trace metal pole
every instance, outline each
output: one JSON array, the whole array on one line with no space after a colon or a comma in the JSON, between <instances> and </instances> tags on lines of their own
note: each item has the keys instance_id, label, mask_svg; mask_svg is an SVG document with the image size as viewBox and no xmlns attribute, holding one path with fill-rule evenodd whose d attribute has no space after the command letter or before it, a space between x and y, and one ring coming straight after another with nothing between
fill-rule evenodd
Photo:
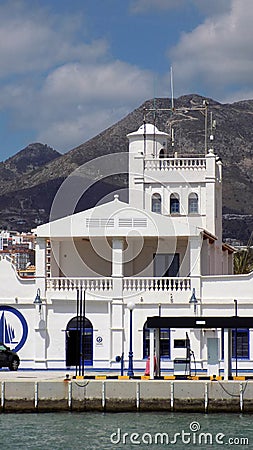
<instances>
[{"instance_id":1,"label":"metal pole","mask_svg":"<svg viewBox=\"0 0 253 450\"><path fill-rule=\"evenodd\" d=\"M129 345L129 362L127 375L131 377L132 376L134 376L133 367L133 359L132 342L132 313L133 313L132 309L129 310L130 314L130 328Z\"/></svg>"},{"instance_id":2,"label":"metal pole","mask_svg":"<svg viewBox=\"0 0 253 450\"><path fill-rule=\"evenodd\" d=\"M78 339L79 333L78 335L79 331L79 289L77 289L77 294L76 307L77 323L77 327L76 334L77 332L76 341L76 369L75 374L77 377L78 368L78 364L79 346L79 337Z\"/></svg>"},{"instance_id":3,"label":"metal pole","mask_svg":"<svg viewBox=\"0 0 253 450\"><path fill-rule=\"evenodd\" d=\"M121 376L125 375L124 374L124 351L121 356Z\"/></svg>"},{"instance_id":4,"label":"metal pole","mask_svg":"<svg viewBox=\"0 0 253 450\"><path fill-rule=\"evenodd\" d=\"M83 294L83 319L82 336L82 376L84 376L84 372L85 358L85 305L85 295L86 293L84 289Z\"/></svg>"},{"instance_id":5,"label":"metal pole","mask_svg":"<svg viewBox=\"0 0 253 450\"><path fill-rule=\"evenodd\" d=\"M82 358L82 336L83 324L82 305L83 302L82 297L82 289L81 287L80 294L80 322L79 339L79 376L81 376L81 372Z\"/></svg>"},{"instance_id":6,"label":"metal pole","mask_svg":"<svg viewBox=\"0 0 253 450\"><path fill-rule=\"evenodd\" d=\"M235 353L236 369L236 378L238 375L238 357L237 352L238 354L237 341L237 328L235 328ZM236 299L234 300L235 310L235 317L238 317L238 304Z\"/></svg>"},{"instance_id":7,"label":"metal pole","mask_svg":"<svg viewBox=\"0 0 253 450\"><path fill-rule=\"evenodd\" d=\"M158 356L156 353L157 361L157 374L160 378L161 372L161 330L160 328L156 330L156 331L158 338ZM159 317L161 317L161 305L159 302Z\"/></svg>"}]
</instances>

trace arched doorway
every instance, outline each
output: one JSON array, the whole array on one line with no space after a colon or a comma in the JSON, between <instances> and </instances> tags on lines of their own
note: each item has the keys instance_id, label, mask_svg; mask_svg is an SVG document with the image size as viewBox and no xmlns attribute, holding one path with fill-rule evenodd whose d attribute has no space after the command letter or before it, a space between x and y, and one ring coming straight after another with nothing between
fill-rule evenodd
<instances>
[{"instance_id":1,"label":"arched doorway","mask_svg":"<svg viewBox=\"0 0 253 450\"><path fill-rule=\"evenodd\" d=\"M78 328L77 317L74 317L68 322L66 330L66 367L75 366L80 365L80 331L78 331ZM84 329L85 327L84 342L84 359L85 365L93 365L93 326L89 319L85 318L85 322Z\"/></svg>"}]
</instances>

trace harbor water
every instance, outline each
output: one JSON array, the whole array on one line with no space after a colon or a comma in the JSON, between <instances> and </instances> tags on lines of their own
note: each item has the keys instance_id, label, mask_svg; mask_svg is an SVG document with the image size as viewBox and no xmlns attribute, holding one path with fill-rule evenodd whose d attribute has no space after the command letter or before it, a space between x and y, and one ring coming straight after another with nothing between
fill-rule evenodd
<instances>
[{"instance_id":1,"label":"harbor water","mask_svg":"<svg viewBox=\"0 0 253 450\"><path fill-rule=\"evenodd\" d=\"M224 448L253 449L253 423L251 415L226 414L213 414L207 415L201 414L159 413L93 413L82 413L1 414L1 448L13 450L17 449L22 450L100 450L118 450L123 449L128 450L136 448L143 449L153 449L176 448L181 450L186 449L218 449Z\"/></svg>"}]
</instances>

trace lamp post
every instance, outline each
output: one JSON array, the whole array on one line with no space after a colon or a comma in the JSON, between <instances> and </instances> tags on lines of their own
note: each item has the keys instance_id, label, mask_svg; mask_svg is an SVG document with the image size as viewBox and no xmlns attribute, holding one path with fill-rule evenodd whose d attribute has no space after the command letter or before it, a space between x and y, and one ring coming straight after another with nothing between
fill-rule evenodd
<instances>
[{"instance_id":1,"label":"lamp post","mask_svg":"<svg viewBox=\"0 0 253 450\"><path fill-rule=\"evenodd\" d=\"M40 294L40 290L38 287L37 292L35 299L33 303L34 304L38 306L39 306L39 312L41 311L42 301Z\"/></svg>"},{"instance_id":2,"label":"lamp post","mask_svg":"<svg viewBox=\"0 0 253 450\"><path fill-rule=\"evenodd\" d=\"M237 347L237 328L235 328L235 354L236 370L236 378L238 374L238 361L237 352L238 354ZM234 299L235 313L235 317L238 317L238 303L236 299Z\"/></svg>"},{"instance_id":3,"label":"lamp post","mask_svg":"<svg viewBox=\"0 0 253 450\"><path fill-rule=\"evenodd\" d=\"M194 314L196 314L196 310L198 301L195 294L195 288L193 288L192 294L190 299L189 302L192 306L193 303L194 307Z\"/></svg>"},{"instance_id":4,"label":"lamp post","mask_svg":"<svg viewBox=\"0 0 253 450\"><path fill-rule=\"evenodd\" d=\"M128 310L129 308L130 317L130 321L129 340L129 358L127 375L131 377L135 376L134 375L133 368L133 356L132 341L132 337L133 331L132 327L133 323L132 315L134 307L135 307L134 303L130 302L127 305Z\"/></svg>"}]
</instances>

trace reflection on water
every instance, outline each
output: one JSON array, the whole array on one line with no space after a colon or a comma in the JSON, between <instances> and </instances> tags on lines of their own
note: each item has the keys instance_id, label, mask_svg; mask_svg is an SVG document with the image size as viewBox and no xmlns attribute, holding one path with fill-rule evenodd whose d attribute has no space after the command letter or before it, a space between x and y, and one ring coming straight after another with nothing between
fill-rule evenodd
<instances>
[{"instance_id":1,"label":"reflection on water","mask_svg":"<svg viewBox=\"0 0 253 450\"><path fill-rule=\"evenodd\" d=\"M141 449L148 448L153 449L176 448L181 450L186 449L218 449L224 448L253 449L253 424L251 415L221 414L204 415L198 414L160 413L50 413L40 414L1 414L1 448L5 449L36 450L89 450L93 449L110 450L130 449L137 448Z\"/></svg>"}]
</instances>

